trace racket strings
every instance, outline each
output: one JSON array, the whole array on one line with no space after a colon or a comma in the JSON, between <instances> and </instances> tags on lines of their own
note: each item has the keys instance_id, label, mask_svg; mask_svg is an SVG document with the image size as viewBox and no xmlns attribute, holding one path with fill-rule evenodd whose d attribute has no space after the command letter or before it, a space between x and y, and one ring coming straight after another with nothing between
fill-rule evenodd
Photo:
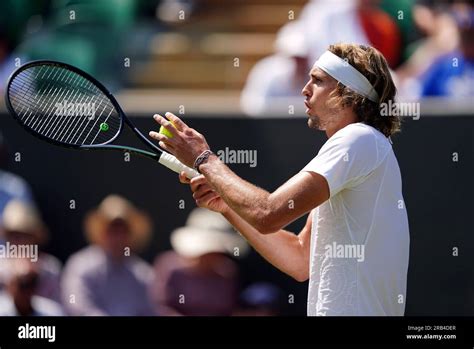
<instances>
[{"instance_id":1,"label":"racket strings","mask_svg":"<svg viewBox=\"0 0 474 349\"><path fill-rule=\"evenodd\" d=\"M81 75L69 69L57 65L43 64L29 67L17 74L10 83L8 92L12 107L21 123L28 128L39 134L56 141L72 145L95 145L109 142L118 132L121 125L120 115L108 97L96 86L90 81Z\"/></svg>"},{"instance_id":2,"label":"racket strings","mask_svg":"<svg viewBox=\"0 0 474 349\"><path fill-rule=\"evenodd\" d=\"M44 78L47 70L40 76L43 66L39 67L40 72L35 74L34 78L30 77L34 74L30 71L24 71L19 74L17 78L22 82L19 91L26 91L20 96L19 101L26 104L26 110L22 115L22 111L19 112L20 120L24 122L26 126L31 128L40 133L44 130L44 135L54 138L52 132L59 123L51 123L55 118L55 121L59 121L58 114L53 114L52 109L55 105L57 98L53 97L60 97L64 95L62 92L64 92L60 85L58 85L53 93L51 93L51 83L55 83L58 84L58 81L54 81L54 77L45 87L45 83L40 79ZM31 122L28 120L31 116L32 111L36 109L36 113L33 116L33 121ZM68 80L71 74L63 80L66 84ZM43 96L42 101L38 100L37 95ZM34 96L31 95L31 91L36 91ZM37 125L37 122L41 119L42 123ZM48 130L43 128L48 124ZM44 104L49 99L49 109L48 107L48 103ZM25 90L25 83L29 87ZM15 82L11 86L15 87ZM25 110L24 105L22 109ZM59 91L60 93L55 93Z\"/></svg>"},{"instance_id":3,"label":"racket strings","mask_svg":"<svg viewBox=\"0 0 474 349\"><path fill-rule=\"evenodd\" d=\"M56 113L52 114L52 108L41 110L43 105L47 108L47 104L41 103L40 105L40 112L48 116L44 120L43 126L48 126L48 130L44 135L56 140L63 141L69 130L75 130L71 126L76 124L73 122L81 119L84 121L85 118L74 116L68 118L69 115L60 114ZM73 95L70 89L65 95L61 85L56 96L59 98L54 98L54 93L52 95L53 98L50 104L53 108L58 99L64 99L66 104L68 98L76 103L84 103L84 98L89 91L83 88L84 81L89 82L77 74L69 72L68 76L64 80L65 83L74 83L76 91ZM50 81L43 90L40 85L38 91L40 95L51 96L49 93L52 89ZM41 72L35 74L35 78L51 77L51 71L47 77L48 69L46 69L40 77ZM89 83L88 87L93 89L91 93L101 93L97 88ZM37 98L33 98L33 101L29 98L30 103L33 102L38 107L38 102ZM34 129L36 125L33 122L30 126L27 122L26 125L31 127ZM35 130L41 133L41 125L37 125L40 127ZM56 81L52 81L53 84L58 82ZM31 83L31 78L27 80ZM85 144L87 139L83 139ZM77 81L78 78L83 81ZM86 99L90 99L89 95ZM70 140L70 137L65 139Z\"/></svg>"}]
</instances>

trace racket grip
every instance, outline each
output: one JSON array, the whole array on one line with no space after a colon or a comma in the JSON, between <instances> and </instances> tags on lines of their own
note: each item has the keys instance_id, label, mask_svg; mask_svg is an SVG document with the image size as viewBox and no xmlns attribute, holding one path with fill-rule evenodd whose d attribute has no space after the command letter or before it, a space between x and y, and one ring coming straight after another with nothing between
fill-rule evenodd
<instances>
[{"instance_id":1,"label":"racket grip","mask_svg":"<svg viewBox=\"0 0 474 349\"><path fill-rule=\"evenodd\" d=\"M173 155L163 151L158 161L161 164L178 173L184 171L189 179L191 179L195 177L200 175L200 173L193 169L183 164L174 156Z\"/></svg>"}]
</instances>

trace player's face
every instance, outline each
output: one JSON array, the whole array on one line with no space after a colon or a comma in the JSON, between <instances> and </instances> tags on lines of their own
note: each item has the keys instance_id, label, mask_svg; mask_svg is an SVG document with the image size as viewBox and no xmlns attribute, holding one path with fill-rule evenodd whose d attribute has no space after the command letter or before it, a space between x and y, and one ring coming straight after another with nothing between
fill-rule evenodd
<instances>
[{"instance_id":1,"label":"player's face","mask_svg":"<svg viewBox=\"0 0 474 349\"><path fill-rule=\"evenodd\" d=\"M326 104L330 93L336 88L337 82L336 80L320 69L314 66L310 72L310 76L309 80L302 90L302 93L305 97L306 114L309 116L308 125L310 128L314 128L320 130L325 130L328 124L332 122L336 114Z\"/></svg>"}]
</instances>

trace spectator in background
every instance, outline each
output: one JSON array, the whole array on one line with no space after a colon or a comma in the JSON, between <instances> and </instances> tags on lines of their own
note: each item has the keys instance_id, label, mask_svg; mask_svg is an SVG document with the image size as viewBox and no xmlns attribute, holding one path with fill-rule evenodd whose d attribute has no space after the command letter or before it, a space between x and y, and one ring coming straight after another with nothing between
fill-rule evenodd
<instances>
[{"instance_id":1,"label":"spectator in background","mask_svg":"<svg viewBox=\"0 0 474 349\"><path fill-rule=\"evenodd\" d=\"M5 262L8 263L6 285L5 290L0 293L0 316L59 316L63 315L61 307L58 303L46 298L36 295L36 293L40 278L40 273L35 264L27 259L10 259Z\"/></svg>"},{"instance_id":2,"label":"spectator in background","mask_svg":"<svg viewBox=\"0 0 474 349\"><path fill-rule=\"evenodd\" d=\"M414 4L419 0L381 0L380 7L383 11L390 15L400 32L402 49L401 60L404 61L409 53L407 50L411 43L418 39L419 37L413 17L413 10Z\"/></svg>"},{"instance_id":3,"label":"spectator in background","mask_svg":"<svg viewBox=\"0 0 474 349\"><path fill-rule=\"evenodd\" d=\"M7 164L8 152L6 143L2 133L0 131L0 217L4 209L8 202L13 199L18 199L30 203L33 201L30 187L24 179L19 176L4 170Z\"/></svg>"},{"instance_id":4,"label":"spectator in background","mask_svg":"<svg viewBox=\"0 0 474 349\"><path fill-rule=\"evenodd\" d=\"M308 47L303 32L302 24L298 21L293 21L281 28L277 35L275 46L276 53L259 61L252 69L247 79L247 81L241 95L241 105L242 109L246 114L254 116L259 115L264 115L270 108L275 107L275 102L277 98L284 98L287 105L288 103L287 97L301 97L301 87L307 79L307 72L310 66L308 59ZM285 110L289 107L285 106Z\"/></svg>"},{"instance_id":5,"label":"spectator in background","mask_svg":"<svg viewBox=\"0 0 474 349\"><path fill-rule=\"evenodd\" d=\"M443 56L455 50L459 43L459 35L454 18L449 14L449 2L437 0L417 0L413 8L413 17L416 26L423 37L408 46L409 57L396 71L397 77L399 81L399 98L403 100L414 100L420 98L421 90L420 79L427 71L432 64Z\"/></svg>"},{"instance_id":6,"label":"spectator in background","mask_svg":"<svg viewBox=\"0 0 474 349\"><path fill-rule=\"evenodd\" d=\"M276 53L263 59L251 70L241 96L241 108L248 115L255 116L274 115L274 111L282 111L284 115L288 113L288 97L301 98L301 86L305 85L308 77L307 73L313 63L326 49L329 45L340 42L348 42L372 46L378 49L386 58L390 67L396 67L401 57L402 44L400 31L394 20L380 8L380 0L348 0L344 1L312 0L304 7L298 20L290 22L283 27L277 35L276 46Z\"/></svg>"},{"instance_id":7,"label":"spectator in background","mask_svg":"<svg viewBox=\"0 0 474 349\"><path fill-rule=\"evenodd\" d=\"M314 62L326 49L331 44L342 42L348 42L372 46L376 48L383 54L392 69L399 63L401 55L401 37L399 28L393 19L380 8L380 0L352 0L340 1L316 0L308 3L302 11L299 19L302 21L310 51L309 61Z\"/></svg>"},{"instance_id":8,"label":"spectator in background","mask_svg":"<svg viewBox=\"0 0 474 349\"><path fill-rule=\"evenodd\" d=\"M474 9L472 5L467 3L456 3L452 8L452 15L455 20L459 34L459 46L455 51L440 58L430 66L427 72L421 79L421 93L422 97L439 96L458 98L465 98L474 96Z\"/></svg>"},{"instance_id":9,"label":"spectator in background","mask_svg":"<svg viewBox=\"0 0 474 349\"><path fill-rule=\"evenodd\" d=\"M283 298L284 298L282 290L275 285L267 282L258 282L248 286L240 295L239 308L234 315L239 316L277 316L281 314L281 310L283 303Z\"/></svg>"},{"instance_id":10,"label":"spectator in background","mask_svg":"<svg viewBox=\"0 0 474 349\"><path fill-rule=\"evenodd\" d=\"M154 264L155 272L155 280L152 290L155 305L161 315L216 316L227 316L231 315L237 303L238 295L238 268L236 264L228 255L238 251L240 256L247 252L248 246L241 236L236 235L229 223L220 215L204 209L198 208L191 212L185 226L177 229L171 233L171 243L174 250L165 252L157 257Z\"/></svg>"},{"instance_id":11,"label":"spectator in background","mask_svg":"<svg viewBox=\"0 0 474 349\"><path fill-rule=\"evenodd\" d=\"M47 229L42 221L38 212L34 206L19 200L12 200L7 205L3 213L1 235L10 246L30 245L31 246L43 246L47 239L48 235ZM39 254L34 262L34 267L37 274L37 284L35 288L35 295L50 299L60 303L60 297L59 284L61 269L61 262L55 257L39 250ZM0 259L0 286L6 286L11 265L8 259Z\"/></svg>"},{"instance_id":12,"label":"spectator in background","mask_svg":"<svg viewBox=\"0 0 474 349\"><path fill-rule=\"evenodd\" d=\"M86 217L85 226L87 237L91 245L72 255L67 262L63 275L62 284L62 290L63 302L68 313L72 315L101 315L130 316L153 315L153 309L147 292L152 276L152 270L149 264L133 253L146 245L152 227L148 216L136 208L127 200L117 195L110 195L103 200L99 207Z\"/></svg>"}]
</instances>

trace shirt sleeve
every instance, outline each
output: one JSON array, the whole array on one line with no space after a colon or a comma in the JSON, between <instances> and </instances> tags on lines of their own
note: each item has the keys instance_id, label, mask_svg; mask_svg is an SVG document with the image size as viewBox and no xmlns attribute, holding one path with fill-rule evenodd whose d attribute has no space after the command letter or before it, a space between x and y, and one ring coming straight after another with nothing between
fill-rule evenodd
<instances>
[{"instance_id":1,"label":"shirt sleeve","mask_svg":"<svg viewBox=\"0 0 474 349\"><path fill-rule=\"evenodd\" d=\"M376 167L378 157L375 136L370 132L361 132L353 127L351 131L346 130L342 130L333 135L322 147L316 157L311 160L301 171L315 172L323 176L327 180L330 192L330 197L332 197L344 189L353 187L362 179L373 171Z\"/></svg>"}]
</instances>

